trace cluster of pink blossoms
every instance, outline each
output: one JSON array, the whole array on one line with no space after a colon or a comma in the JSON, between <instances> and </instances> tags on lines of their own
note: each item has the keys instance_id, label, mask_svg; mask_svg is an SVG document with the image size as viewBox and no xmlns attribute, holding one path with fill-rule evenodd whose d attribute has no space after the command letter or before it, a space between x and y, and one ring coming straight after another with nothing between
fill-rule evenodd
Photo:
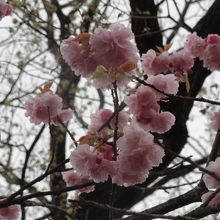
<instances>
[{"instance_id":1,"label":"cluster of pink blossoms","mask_svg":"<svg viewBox=\"0 0 220 220\"><path fill-rule=\"evenodd\" d=\"M154 143L154 138L152 133L164 133L171 129L175 122L175 118L173 114L161 110L159 103L168 101L166 94L177 95L180 80L183 81L184 75L190 72L194 64L195 57L203 61L205 67L211 70L219 70L220 65L216 57L220 56L220 37L216 35L210 35L203 40L194 33L189 35L183 49L175 53L169 55L167 51L161 49L160 53L150 50L142 56L142 66L144 74L147 75L146 83L153 86L147 86L141 85L131 94L125 97L124 101L127 105L128 109L128 113L121 111L116 114L108 109L101 109L91 115L91 122L86 135L80 138L78 147L70 154L70 163L74 169L63 173L63 178L68 186L74 185L83 184L90 180L97 183L107 181L110 177L112 182L121 186L129 186L144 182L148 176L151 169L159 165L162 161L164 155L164 151L159 145ZM134 36L130 29L120 24L112 24L109 29L97 28L94 34L83 33L76 36L72 36L62 42L60 48L62 56L76 74L92 80L97 88L108 89L112 88L114 84L120 87L127 84L132 78L135 72L136 64L138 59L137 54L137 49L133 43ZM70 118L70 110L62 110L62 103L60 98L50 92L46 92L39 96L28 100L25 105L26 111L26 115L30 117L32 122L37 124L41 122L48 123L48 109L50 114L50 119L53 124L57 124L57 117L64 121ZM91 192L95 188L90 186L79 190L79 192ZM204 182L208 183L214 181L208 176L204 175Z\"/></svg>"},{"instance_id":2,"label":"cluster of pink blossoms","mask_svg":"<svg viewBox=\"0 0 220 220\"><path fill-rule=\"evenodd\" d=\"M3 17L11 15L13 10L12 6L11 5L6 3L4 0L0 0L0 21Z\"/></svg>"},{"instance_id":3,"label":"cluster of pink blossoms","mask_svg":"<svg viewBox=\"0 0 220 220\"><path fill-rule=\"evenodd\" d=\"M194 64L194 58L198 58L203 61L203 66L212 71L216 70L220 70L220 63L218 58L220 55L220 36L213 34L208 35L205 39L198 37L196 33L193 33L188 36L183 49L177 52L170 55L165 51L158 55L154 50L150 50L145 54L143 54L142 59L142 66L145 73L149 75L156 75L162 73L170 73L175 74L178 80L182 80L184 72L190 72L190 71Z\"/></svg>"},{"instance_id":4,"label":"cluster of pink blossoms","mask_svg":"<svg viewBox=\"0 0 220 220\"><path fill-rule=\"evenodd\" d=\"M137 50L135 46L130 40L134 40L134 35L130 29L121 24L112 24L108 29L96 28L94 34L91 35L86 33L83 33L77 36L72 36L62 42L60 48L62 56L69 65L76 75L81 75L88 79L92 78L94 83L95 87L104 89L107 88L111 88L114 82L119 86L125 85L129 81L131 77L134 73L134 68L136 67L137 59Z\"/></svg>"},{"instance_id":5,"label":"cluster of pink blossoms","mask_svg":"<svg viewBox=\"0 0 220 220\"><path fill-rule=\"evenodd\" d=\"M54 94L50 91L47 91L37 96L29 98L25 103L25 107L26 111L25 116L30 117L30 121L36 125L41 123L42 122L46 124L50 123L54 125L58 125L60 120L64 123L71 119L73 115L73 111L70 108L66 109L62 109L63 103L62 105L62 100L59 96Z\"/></svg>"},{"instance_id":6,"label":"cluster of pink blossoms","mask_svg":"<svg viewBox=\"0 0 220 220\"><path fill-rule=\"evenodd\" d=\"M117 146L117 160L114 159L114 154L111 143L108 144L101 142L100 138L95 144L90 138L87 144L81 144L71 153L70 158L70 162L73 168L72 175L78 173L82 176L89 176L91 180L98 183L106 181L110 177L112 178L112 182L122 186L128 186L133 185L144 182L149 174L149 170L156 166L160 164L164 155L164 151L161 147L154 143L153 139L153 135L145 131L136 124L126 125L123 130L124 133L123 136L119 137L116 144ZM64 178L64 179L68 185L69 181Z\"/></svg>"},{"instance_id":7,"label":"cluster of pink blossoms","mask_svg":"<svg viewBox=\"0 0 220 220\"><path fill-rule=\"evenodd\" d=\"M215 190L219 188L220 188L220 180L218 180L214 177L208 174L204 174L203 179L204 182L207 188L207 189L211 190ZM220 176L220 157L217 157L215 161L211 161L206 168L209 171L214 173L218 176ZM218 193L209 203L209 205L213 205L219 203L220 203L220 194ZM202 202L205 202L210 196L213 192L209 191L209 192L203 195L202 198Z\"/></svg>"}]
</instances>

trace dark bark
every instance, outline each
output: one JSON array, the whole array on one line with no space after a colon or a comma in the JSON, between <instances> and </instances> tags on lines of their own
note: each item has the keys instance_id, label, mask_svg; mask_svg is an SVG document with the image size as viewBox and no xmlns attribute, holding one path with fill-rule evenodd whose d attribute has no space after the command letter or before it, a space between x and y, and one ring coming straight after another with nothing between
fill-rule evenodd
<instances>
[{"instance_id":1,"label":"dark bark","mask_svg":"<svg viewBox=\"0 0 220 220\"><path fill-rule=\"evenodd\" d=\"M160 28L158 23L157 14L158 9L154 2L154 0L130 0L131 12L131 24L132 30L135 35L135 38L137 46L139 50L139 53L142 54L146 52L147 50L152 49L156 49L156 46L162 46L162 35L160 31Z\"/></svg>"}]
</instances>

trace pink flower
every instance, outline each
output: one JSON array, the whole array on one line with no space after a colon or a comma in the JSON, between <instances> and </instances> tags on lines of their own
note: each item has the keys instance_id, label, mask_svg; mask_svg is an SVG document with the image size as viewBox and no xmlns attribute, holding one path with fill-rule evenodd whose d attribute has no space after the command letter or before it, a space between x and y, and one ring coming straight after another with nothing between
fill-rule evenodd
<instances>
[{"instance_id":1,"label":"pink flower","mask_svg":"<svg viewBox=\"0 0 220 220\"><path fill-rule=\"evenodd\" d=\"M63 178L67 185L67 186L71 186L84 184L89 182L89 177L87 176L83 176L75 171L73 170L68 170L70 171L66 171L62 173ZM93 186L90 186L86 187L76 190L80 192L84 192L88 193L91 192L95 190L95 187Z\"/></svg>"},{"instance_id":2,"label":"pink flower","mask_svg":"<svg viewBox=\"0 0 220 220\"><path fill-rule=\"evenodd\" d=\"M215 197L211 199L211 201L207 204L210 205L216 205L220 203L220 193L218 193L214 196ZM209 191L209 192L206 193L202 195L202 198L201 196L202 203L205 203L211 196L214 192Z\"/></svg>"},{"instance_id":3,"label":"pink flower","mask_svg":"<svg viewBox=\"0 0 220 220\"><path fill-rule=\"evenodd\" d=\"M124 25L120 24L116 23L118 24L113 24L108 28L110 29L97 28L95 29L95 33L91 36L90 40L91 48L96 52L94 52L96 59L99 63L99 65L103 65L105 68L110 69L115 69L117 68L124 63L128 61L131 61L135 63L137 62L137 50L135 46L135 45L130 41L134 39L134 36L130 28L126 28Z\"/></svg>"},{"instance_id":4,"label":"pink flower","mask_svg":"<svg viewBox=\"0 0 220 220\"><path fill-rule=\"evenodd\" d=\"M185 43L185 48L189 50L194 57L200 57L204 50L206 45L205 40L198 36L196 32L193 33L189 35L188 36Z\"/></svg>"},{"instance_id":5,"label":"pink flower","mask_svg":"<svg viewBox=\"0 0 220 220\"><path fill-rule=\"evenodd\" d=\"M179 83L177 80L176 76L173 74L166 74L168 75L158 74L160 75L153 76L149 76L146 82L154 86L161 91L166 93L175 95L178 91ZM167 97L162 94L163 93L156 92L160 98Z\"/></svg>"},{"instance_id":6,"label":"pink flower","mask_svg":"<svg viewBox=\"0 0 220 220\"><path fill-rule=\"evenodd\" d=\"M85 47L77 37L70 36L70 37L62 42L60 48L61 53L64 59L75 73L75 74L79 76L80 75L84 76L86 78L90 77L95 70L96 70L97 64L94 58L94 57L89 50L89 46Z\"/></svg>"},{"instance_id":7,"label":"pink flower","mask_svg":"<svg viewBox=\"0 0 220 220\"><path fill-rule=\"evenodd\" d=\"M145 74L150 75L155 75L167 72L168 71L169 63L169 55L166 53L165 52L157 56L155 51L151 49L147 51L147 53L142 55L142 67L144 71Z\"/></svg>"},{"instance_id":8,"label":"pink flower","mask_svg":"<svg viewBox=\"0 0 220 220\"><path fill-rule=\"evenodd\" d=\"M88 129L90 133L94 133L97 132L102 125L106 124L112 115L113 113L111 110L107 109L102 109L100 110L99 110L95 113L91 114L91 122ZM110 130L109 126L113 129L115 128L115 117L114 117L105 128L104 128L100 131L99 132L99 136L105 140L107 140L109 137L109 130ZM129 117L127 113L122 111L123 112L119 112L118 121L118 129L121 130L126 125L128 121L128 117Z\"/></svg>"},{"instance_id":9,"label":"pink flower","mask_svg":"<svg viewBox=\"0 0 220 220\"><path fill-rule=\"evenodd\" d=\"M201 54L201 58L203 61L204 68L205 67L212 71L216 70L220 70L220 64L219 60L220 54L220 37L219 35L211 34L205 39L206 45L204 52Z\"/></svg>"},{"instance_id":10,"label":"pink flower","mask_svg":"<svg viewBox=\"0 0 220 220\"><path fill-rule=\"evenodd\" d=\"M5 3L5 1L4 0L0 0L0 21L3 17L11 15L13 10L12 6L9 4Z\"/></svg>"},{"instance_id":11,"label":"pink flower","mask_svg":"<svg viewBox=\"0 0 220 220\"><path fill-rule=\"evenodd\" d=\"M103 109L99 110L95 113L91 114L90 119L91 117L91 122L89 126L88 130L90 133L94 133L98 131L100 127L106 123L108 121L112 114L112 111L108 109ZM105 140L109 139L108 138L108 125L99 132L99 136Z\"/></svg>"},{"instance_id":12,"label":"pink flower","mask_svg":"<svg viewBox=\"0 0 220 220\"><path fill-rule=\"evenodd\" d=\"M125 97L125 102L128 106L130 111L133 113L139 114L137 113L143 109L141 108L150 109L154 109L155 111L159 111L160 108L158 104L157 103L159 100L154 93L151 88L145 86L141 86L137 89L136 93L129 96Z\"/></svg>"},{"instance_id":13,"label":"pink flower","mask_svg":"<svg viewBox=\"0 0 220 220\"><path fill-rule=\"evenodd\" d=\"M20 210L19 206L16 205L12 205L7 207L1 208L0 209L0 219L5 220L18 220L18 219L20 215Z\"/></svg>"},{"instance_id":14,"label":"pink flower","mask_svg":"<svg viewBox=\"0 0 220 220\"><path fill-rule=\"evenodd\" d=\"M46 124L50 123L49 122L50 120L51 124L57 125L58 121L57 116L60 117L61 121L64 123L72 117L72 111L73 110L69 109L62 110L62 99L58 96L54 94L51 92L46 92L38 96L30 98L25 102L25 107L26 111L25 115L26 117L30 117L30 121L35 124L39 124L42 122Z\"/></svg>"},{"instance_id":15,"label":"pink flower","mask_svg":"<svg viewBox=\"0 0 220 220\"><path fill-rule=\"evenodd\" d=\"M220 127L220 112L215 112L213 116L211 118L211 122L210 127L215 130L217 131Z\"/></svg>"},{"instance_id":16,"label":"pink flower","mask_svg":"<svg viewBox=\"0 0 220 220\"><path fill-rule=\"evenodd\" d=\"M172 54L169 59L169 69L171 72L172 73L176 75L179 80L182 80L184 71L185 72L187 72L193 67L194 63L194 58L190 51L186 49L184 49Z\"/></svg>"},{"instance_id":17,"label":"pink flower","mask_svg":"<svg viewBox=\"0 0 220 220\"><path fill-rule=\"evenodd\" d=\"M57 125L59 124L59 121L60 120L64 123L65 123L70 120L73 116L73 110L69 108L67 109L60 110L62 111L56 116L51 119L52 123L52 124ZM57 119L59 118L59 120Z\"/></svg>"},{"instance_id":18,"label":"pink flower","mask_svg":"<svg viewBox=\"0 0 220 220\"><path fill-rule=\"evenodd\" d=\"M142 173L131 174L127 172L122 172L119 170L117 174L112 177L112 183L114 183L120 186L126 186L124 187L132 186L139 183L143 183L146 179L147 178L149 173L148 172Z\"/></svg>"},{"instance_id":19,"label":"pink flower","mask_svg":"<svg viewBox=\"0 0 220 220\"><path fill-rule=\"evenodd\" d=\"M150 129L152 132L163 133L164 133L171 129L175 122L175 117L172 113L168 112L160 112L159 114L155 115L154 116L150 125Z\"/></svg>"},{"instance_id":20,"label":"pink flower","mask_svg":"<svg viewBox=\"0 0 220 220\"><path fill-rule=\"evenodd\" d=\"M28 99L25 104L26 113L24 114L28 117L29 116L32 123L39 124L42 122L47 123L49 123L49 115L51 119L52 118L56 116L61 112L62 104L62 99L58 96L54 94L47 92L41 95Z\"/></svg>"},{"instance_id":21,"label":"pink flower","mask_svg":"<svg viewBox=\"0 0 220 220\"><path fill-rule=\"evenodd\" d=\"M162 161L164 154L164 150L153 142L153 137L150 133L146 132L135 124L132 124L124 129L124 135L118 139L117 144L119 150L119 154L117 158L117 169L118 171L114 177L113 175L113 182L117 184L126 186L133 185L138 183L142 183L147 177L150 170L154 167L159 165Z\"/></svg>"},{"instance_id":22,"label":"pink flower","mask_svg":"<svg viewBox=\"0 0 220 220\"><path fill-rule=\"evenodd\" d=\"M97 150L95 152L95 149L91 149L89 145L85 144L81 145L79 145L76 150L71 153L70 158L70 162L73 167L76 171L84 176L88 176L93 180L98 183L99 182L103 182L107 180L109 175L113 175L116 172L115 167L115 161L108 160L104 158L103 154Z\"/></svg>"},{"instance_id":23,"label":"pink flower","mask_svg":"<svg viewBox=\"0 0 220 220\"><path fill-rule=\"evenodd\" d=\"M215 189L220 187L220 180L218 180L210 175L208 174L204 174L203 179L203 180L205 184L208 189ZM218 176L220 177L220 157L218 157L215 161L211 161L206 168L208 170L214 173Z\"/></svg>"}]
</instances>

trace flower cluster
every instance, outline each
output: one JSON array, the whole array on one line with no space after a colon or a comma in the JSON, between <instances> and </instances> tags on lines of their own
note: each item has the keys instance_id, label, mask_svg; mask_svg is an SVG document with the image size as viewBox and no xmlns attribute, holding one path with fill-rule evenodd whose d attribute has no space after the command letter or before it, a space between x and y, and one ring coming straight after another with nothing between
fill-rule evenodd
<instances>
[{"instance_id":1,"label":"flower cluster","mask_svg":"<svg viewBox=\"0 0 220 220\"><path fill-rule=\"evenodd\" d=\"M73 114L72 110L70 108L66 109L62 109L63 104L62 103L62 99L57 95L56 95L49 91L34 97L29 98L25 103L25 107L26 111L25 116L30 117L30 121L36 125L41 123L42 122L46 124L50 123L54 125L58 125L60 119L63 123L64 123L71 119Z\"/></svg>"},{"instance_id":2,"label":"flower cluster","mask_svg":"<svg viewBox=\"0 0 220 220\"><path fill-rule=\"evenodd\" d=\"M92 78L96 87L104 89L107 88L111 88L113 82L120 86L124 85L128 82L130 78L134 73L134 68L136 67L137 59L137 50L135 46L130 40L134 40L134 36L130 29L121 24L113 24L107 29L99 28L95 29L95 33L91 35L86 33L83 33L77 36L72 36L62 42L60 48L62 56L69 65L76 75L81 75L86 78Z\"/></svg>"},{"instance_id":3,"label":"flower cluster","mask_svg":"<svg viewBox=\"0 0 220 220\"><path fill-rule=\"evenodd\" d=\"M194 33L188 36L183 49L175 53L169 54L167 48L158 48L159 53L151 49L142 55L142 67L145 78L143 85L139 85L128 95L123 99L128 108L128 112L120 110L113 112L109 109L101 109L91 115L91 121L88 127L88 133L80 138L78 147L70 154L70 163L73 169L63 173L63 178L68 186L83 184L91 180L97 183L103 182L111 178L112 183L122 186L129 186L144 182L148 176L151 169L159 165L162 161L164 154L164 149L154 142L154 138L153 134L157 133L162 134L170 130L175 122L175 117L172 113L162 110L159 103L168 101L167 94L172 95L176 95L178 91L179 83L185 80L187 83L187 74L190 73L196 58L202 60L205 67L211 70L220 70L220 65L217 58L220 54L220 37L213 34L204 39L199 37ZM137 49L133 43L134 36L131 30L120 24L113 24L108 29L100 28L96 28L94 34L82 33L76 36L72 36L62 42L60 49L62 56L76 75L80 75L88 79L92 79L95 87L103 89L113 89L113 92L133 79L138 59L137 53ZM37 125L41 122L48 123L50 119L52 124L58 124L58 118L64 122L70 119L73 112L69 109L62 110L62 99L55 95L47 88L41 95L34 98L30 98L25 104L26 116L30 116L31 121ZM203 178L207 188L215 188L220 186L219 182L206 174ZM218 173L218 169L220 162L218 158L215 163L211 162L207 168L211 171ZM78 190L80 192L90 192L94 190L94 186L89 186ZM113 94L114 105L116 110L116 101ZM204 195L204 201L207 195Z\"/></svg>"},{"instance_id":4,"label":"flower cluster","mask_svg":"<svg viewBox=\"0 0 220 220\"><path fill-rule=\"evenodd\" d=\"M3 17L11 15L13 10L12 6L11 5L6 3L4 0L0 0L0 21Z\"/></svg>"},{"instance_id":5,"label":"flower cluster","mask_svg":"<svg viewBox=\"0 0 220 220\"><path fill-rule=\"evenodd\" d=\"M157 75L163 73L170 73L175 74L178 80L183 80L183 75L187 72L192 72L190 71L194 64L194 58L198 58L203 61L203 66L212 71L216 70L220 70L220 63L218 59L220 55L220 36L213 34L208 35L205 39L198 37L196 33L193 33L188 36L183 49L177 52L169 55L167 51L163 51L157 55L157 54L154 50L150 50L145 54L142 55L142 65L144 72L148 75Z\"/></svg>"}]
</instances>

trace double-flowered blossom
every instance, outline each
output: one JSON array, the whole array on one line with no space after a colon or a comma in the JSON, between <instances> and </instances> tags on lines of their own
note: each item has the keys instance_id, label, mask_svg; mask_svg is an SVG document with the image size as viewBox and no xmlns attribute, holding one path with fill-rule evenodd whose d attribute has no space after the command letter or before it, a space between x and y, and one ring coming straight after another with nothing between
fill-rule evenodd
<instances>
[{"instance_id":1,"label":"double-flowered blossom","mask_svg":"<svg viewBox=\"0 0 220 220\"><path fill-rule=\"evenodd\" d=\"M219 180L212 176L206 173L205 175L204 173L203 180L205 184L208 189L216 189L220 187L220 180ZM220 157L218 157L215 161L211 161L206 168L208 170L214 173L218 176L220 177Z\"/></svg>"},{"instance_id":2,"label":"double-flowered blossom","mask_svg":"<svg viewBox=\"0 0 220 220\"><path fill-rule=\"evenodd\" d=\"M62 173L63 178L67 185L67 186L71 186L84 184L89 182L89 176L84 176L78 173L74 170L68 170L70 171L66 171ZM95 187L93 186L86 186L88 187L84 187L77 190L79 192L84 192L88 193L94 191L95 189Z\"/></svg>"},{"instance_id":3,"label":"double-flowered blossom","mask_svg":"<svg viewBox=\"0 0 220 220\"><path fill-rule=\"evenodd\" d=\"M154 87L160 91L162 91L160 92L155 91L157 97L160 98L166 98L166 95L164 95L161 93L162 92L166 93L169 94L176 95L178 91L179 85L179 83L176 76L173 74L169 74L165 75L161 74L157 74L159 75L151 76L151 75L147 78L146 83L153 85Z\"/></svg>"},{"instance_id":4,"label":"double-flowered blossom","mask_svg":"<svg viewBox=\"0 0 220 220\"><path fill-rule=\"evenodd\" d=\"M112 87L112 83L116 82L116 84L121 86L126 84L130 78L134 73L134 69L136 65L137 61L137 49L132 42L134 38L132 31L128 28L121 24L112 24L109 29L99 28L95 29L95 33L90 35L86 33L81 34L77 36L72 36L62 42L60 47L61 53L64 59L69 65L76 75L81 75L86 78L92 78L96 87L104 89ZM132 64L132 68L122 68L128 63Z\"/></svg>"},{"instance_id":5,"label":"double-flowered blossom","mask_svg":"<svg viewBox=\"0 0 220 220\"><path fill-rule=\"evenodd\" d=\"M220 70L220 64L219 60L220 52L220 36L215 34L211 34L206 37L205 39L198 37L196 33L193 33L187 37L187 40L185 44L185 48L187 48L191 53L194 57L198 57L199 59L203 61L203 66L212 71L216 70Z\"/></svg>"},{"instance_id":6,"label":"double-flowered blossom","mask_svg":"<svg viewBox=\"0 0 220 220\"><path fill-rule=\"evenodd\" d=\"M157 56L156 52L153 50L151 49L146 52L148 53L143 54L142 57L142 67L144 71L145 74L150 75L155 75L168 72L169 66L169 56L167 52L161 53L161 54Z\"/></svg>"},{"instance_id":7,"label":"double-flowered blossom","mask_svg":"<svg viewBox=\"0 0 220 220\"><path fill-rule=\"evenodd\" d=\"M3 220L18 220L20 215L20 210L19 206L15 205L12 205L7 207L1 208L0 209L0 219Z\"/></svg>"},{"instance_id":8,"label":"double-flowered blossom","mask_svg":"<svg viewBox=\"0 0 220 220\"><path fill-rule=\"evenodd\" d=\"M26 117L30 117L30 121L36 125L41 123L42 122L46 124L50 123L54 125L58 124L60 119L63 123L64 123L71 119L73 114L72 110L70 108L68 109L62 109L63 104L62 103L62 99L57 95L56 95L49 91L44 93L28 99L25 103L25 108L26 112L25 115Z\"/></svg>"},{"instance_id":9,"label":"double-flowered blossom","mask_svg":"<svg viewBox=\"0 0 220 220\"><path fill-rule=\"evenodd\" d=\"M0 0L0 21L3 17L11 15L13 10L12 6L4 1L5 0Z\"/></svg>"},{"instance_id":10,"label":"double-flowered blossom","mask_svg":"<svg viewBox=\"0 0 220 220\"><path fill-rule=\"evenodd\" d=\"M175 119L174 115L169 112L164 112L160 111L160 107L158 103L160 99L152 89L148 87L144 86L140 86L136 91L135 94L130 95L125 98L125 102L128 106L130 111L134 116L134 120L136 121L138 125L145 129L145 130L159 133L163 133L169 130L173 125L175 121Z\"/></svg>"},{"instance_id":11,"label":"double-flowered blossom","mask_svg":"<svg viewBox=\"0 0 220 220\"><path fill-rule=\"evenodd\" d=\"M153 142L153 135L145 131L141 128L135 124L131 124L124 129L124 135L118 139L117 144L119 151L117 159L117 173L112 178L113 183L120 185L128 186L144 182L148 175L150 170L154 167L159 165L162 161L164 154L164 150Z\"/></svg>"},{"instance_id":12,"label":"double-flowered blossom","mask_svg":"<svg viewBox=\"0 0 220 220\"><path fill-rule=\"evenodd\" d=\"M190 51L192 56L197 57L199 57L201 55L202 51L204 51L206 44L203 38L200 37L196 34L198 33L193 32L195 33L193 33L189 35L188 35L186 40L185 45L184 47Z\"/></svg>"},{"instance_id":13,"label":"double-flowered blossom","mask_svg":"<svg viewBox=\"0 0 220 220\"><path fill-rule=\"evenodd\" d=\"M113 113L110 109L100 109L95 113L91 114L91 122L88 129L90 133L97 133L99 134L97 135L105 140L107 140L109 137L110 130L115 128L115 117L113 117L111 121L105 127L99 131L100 127L106 124L111 117ZM127 124L128 120L129 117L127 113L123 111L121 111L120 113L119 111L118 120L117 126L119 130L120 131L121 131L123 127Z\"/></svg>"},{"instance_id":14,"label":"double-flowered blossom","mask_svg":"<svg viewBox=\"0 0 220 220\"><path fill-rule=\"evenodd\" d=\"M145 74L150 75L155 75L168 73L172 73L176 75L179 80L182 80L183 76L184 73L190 70L193 66L194 62L194 58L188 49L183 49L177 52L170 55L165 51L157 55L155 51L151 49L151 50L147 51L147 53L142 55L142 67L144 71Z\"/></svg>"},{"instance_id":15,"label":"double-flowered blossom","mask_svg":"<svg viewBox=\"0 0 220 220\"><path fill-rule=\"evenodd\" d=\"M220 54L220 36L215 34L211 34L210 36L209 34L205 40L206 46L201 56L201 58L203 61L203 66L212 71L216 70L220 70L220 64L219 60Z\"/></svg>"},{"instance_id":16,"label":"double-flowered blossom","mask_svg":"<svg viewBox=\"0 0 220 220\"><path fill-rule=\"evenodd\" d=\"M70 156L70 162L73 167L76 171L77 172L85 176L88 176L97 183L106 181L110 174L112 177L116 171L115 161L113 161L113 157L109 158L109 152L105 154L105 151L109 151L109 149L112 150L112 147L108 145L104 147L100 146L96 148L92 147L87 144L82 144L77 147L77 149L72 152Z\"/></svg>"}]
</instances>

